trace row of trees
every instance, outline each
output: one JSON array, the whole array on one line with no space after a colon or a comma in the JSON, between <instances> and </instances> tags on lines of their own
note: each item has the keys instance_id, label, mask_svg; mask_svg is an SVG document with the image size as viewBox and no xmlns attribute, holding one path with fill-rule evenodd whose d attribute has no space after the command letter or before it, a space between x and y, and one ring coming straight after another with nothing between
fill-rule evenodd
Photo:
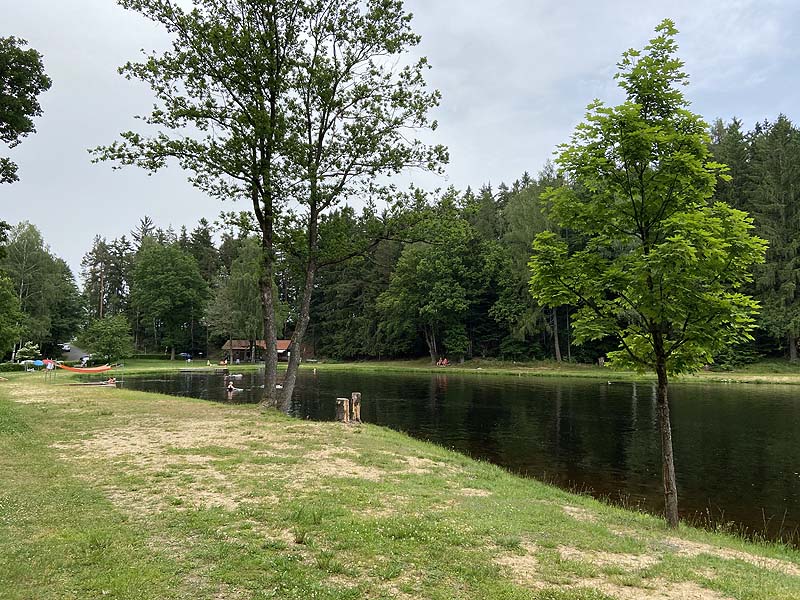
<instances>
[{"instance_id":1,"label":"row of trees","mask_svg":"<svg viewBox=\"0 0 800 600\"><path fill-rule=\"evenodd\" d=\"M311 326L307 350L331 358L356 359L420 356L460 358L496 357L508 360L541 359L591 361L613 349L613 339L574 345L569 326L577 307L569 303L550 308L533 300L528 289L530 248L535 236L542 231L571 232L553 225L548 216L547 189L565 186L549 165L535 178L525 174L512 184L459 192L451 188L435 200L406 210L394 236L375 236L375 230L385 231L386 222L368 210L340 209L322 218L323 250L331 254L348 254L341 246L367 248L350 259L331 263L320 269L310 308ZM258 284L263 271L253 215L228 213L215 226L203 219L191 230L160 229L146 216L129 235L108 241L98 236L82 261L83 291L79 294L67 265L50 252L36 227L26 222L4 230L2 268L5 274L1 286L3 350L13 352L25 342L37 343L45 353L54 354L56 344L70 339L86 321L123 314L138 352L185 351L197 355L218 349L224 339L262 339L263 314ZM757 233L770 242L765 263L754 267L754 280L746 288L763 307L756 320L755 340L721 352L717 361L745 360L758 355L797 357L800 305L797 296L800 169L800 130L784 115L744 132L740 121L714 123L710 148L716 160L730 165L732 179L719 181L713 197L752 214ZM279 336L292 336L303 280L296 240L304 234L300 227L281 230L281 259L274 282Z\"/></svg>"},{"instance_id":2,"label":"row of trees","mask_svg":"<svg viewBox=\"0 0 800 600\"><path fill-rule=\"evenodd\" d=\"M336 359L365 359L430 355L432 360L445 355L451 358L496 357L508 360L541 359L591 361L613 349L613 339L574 346L569 326L577 308L569 303L550 308L533 300L528 291L530 247L537 233L560 230L548 220L546 189L565 185L549 165L535 178L525 174L512 184L463 191L449 190L435 200L408 210L403 218L406 230L376 241L369 235L386 223L369 211L339 210L321 219L327 247L343 243L368 249L354 257L322 267L313 291L308 351ZM259 293L260 251L251 214L224 214L216 226L203 219L191 230L160 229L146 216L130 234L110 241L98 237L82 262L83 291L80 298L65 263L51 254L37 229L25 222L7 231L2 267L6 274L0 294L4 351L32 341L51 354L57 342L68 340L84 321L123 314L138 352L186 351L196 355L216 350L226 338L261 339L263 317ZM754 268L755 278L746 288L761 304L753 341L720 352L718 362L740 361L760 355L797 357L800 310L797 294L800 199L800 130L784 115L744 131L739 120L713 124L711 150L717 161L730 165L731 180L719 180L713 197L752 214L758 235L770 242L765 263ZM275 276L279 336L292 336L303 273L292 244L304 232L290 228L282 232L281 264Z\"/></svg>"},{"instance_id":3,"label":"row of trees","mask_svg":"<svg viewBox=\"0 0 800 600\"><path fill-rule=\"evenodd\" d=\"M0 272L4 273L5 283L0 286L0 315L0 328L3 345L0 349L4 352L10 350L13 358L19 348L28 343L36 345L44 355L55 356L59 355L58 343L71 339L78 331L83 322L82 301L72 273L67 264L50 251L37 228L28 222L22 222L9 230L0 261Z\"/></svg>"},{"instance_id":4,"label":"row of trees","mask_svg":"<svg viewBox=\"0 0 800 600\"><path fill-rule=\"evenodd\" d=\"M759 300L761 307L758 323L757 343L751 350L770 354L786 353L792 362L798 359L798 338L800 334L800 214L800 130L786 115L779 115L773 122L763 121L746 133L740 120L734 118L728 125L719 120L712 125L712 152L718 161L729 166L732 179L718 183L714 197L733 207L747 212L753 217L758 235L769 242L765 263L755 266L754 280L745 290Z\"/></svg>"},{"instance_id":5,"label":"row of trees","mask_svg":"<svg viewBox=\"0 0 800 600\"><path fill-rule=\"evenodd\" d=\"M71 323L65 321L48 306L48 300L63 291L67 292L66 305L74 298L74 284L66 266L48 252L36 230L26 223L12 230L6 221L0 220L0 356L12 347L17 352L23 339L37 339L46 347L57 336L70 331ZM25 137L35 132L34 118L41 115L42 110L37 96L50 88L52 82L45 72L41 55L24 40L12 36L0 38L0 142L9 148L19 145ZM0 155L0 185L18 182L18 165L8 157ZM11 239L10 259L6 247L9 242L9 232ZM6 272L5 266L13 262L11 273Z\"/></svg>"}]
</instances>

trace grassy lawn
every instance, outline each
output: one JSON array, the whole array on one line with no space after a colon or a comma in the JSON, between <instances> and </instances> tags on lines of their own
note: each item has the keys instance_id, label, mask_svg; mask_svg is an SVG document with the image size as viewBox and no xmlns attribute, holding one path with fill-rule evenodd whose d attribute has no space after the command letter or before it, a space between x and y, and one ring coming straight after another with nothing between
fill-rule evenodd
<instances>
[{"instance_id":1,"label":"grassy lawn","mask_svg":"<svg viewBox=\"0 0 800 600\"><path fill-rule=\"evenodd\" d=\"M437 373L509 375L518 376L588 378L616 381L649 381L654 379L653 375L603 368L591 365L550 361L540 361L529 363L519 363L489 359L474 359L461 364L454 364L444 368L430 365L429 359L372 361L353 362L315 361L303 363L302 369L363 371L370 372L433 372ZM673 383L689 382L800 384L800 364L792 365L788 361L766 360L731 371L702 371L695 374L672 378ZM205 361L195 361L191 363L181 360L142 360L130 359L125 361L124 371L117 369L109 374L117 376L123 374L141 374L188 369L199 371L211 371L222 368L213 361L211 367L206 366ZM244 372L263 368L263 363L242 363L228 366L231 371ZM279 370L286 369L286 363L279 363ZM59 371L59 377L71 375Z\"/></svg>"},{"instance_id":2,"label":"grassy lawn","mask_svg":"<svg viewBox=\"0 0 800 600\"><path fill-rule=\"evenodd\" d=\"M685 528L674 534L654 517L606 506L382 428L301 421L248 406L225 405L116 389L48 385L40 375L12 374L0 384L0 599L169 598L215 599L482 598L555 600L662 599L800 599L800 552L774 545L753 545L732 537Z\"/></svg>"},{"instance_id":3,"label":"grassy lawn","mask_svg":"<svg viewBox=\"0 0 800 600\"><path fill-rule=\"evenodd\" d=\"M651 373L644 375L629 371L620 371L592 365L571 363L557 363L553 361L541 361L530 363L518 363L496 360L474 359L461 364L455 364L445 367L431 366L428 359L401 361L371 361L340 363L330 362L306 363L304 367L331 370L408 371L445 373L459 373L548 377L594 378L615 381L648 381L656 379ZM786 361L762 361L733 371L702 371L695 374L672 378L673 383L690 382L755 383L800 384L800 364L793 365Z\"/></svg>"}]
</instances>

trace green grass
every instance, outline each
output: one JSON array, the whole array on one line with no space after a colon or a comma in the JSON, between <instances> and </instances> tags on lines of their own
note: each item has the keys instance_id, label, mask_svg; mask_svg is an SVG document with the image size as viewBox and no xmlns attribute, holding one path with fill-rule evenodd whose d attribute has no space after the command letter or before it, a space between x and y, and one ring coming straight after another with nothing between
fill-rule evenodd
<instances>
[{"instance_id":1,"label":"green grass","mask_svg":"<svg viewBox=\"0 0 800 600\"><path fill-rule=\"evenodd\" d=\"M755 600L800 598L800 553L778 545L754 545L737 538L683 527L678 533L667 532L661 520L574 495L383 428L299 421L251 406L231 406L116 389L53 386L22 373L0 386L0 598L311 598L334 599L378 598L608 600L633 587L640 598L657 598L655 590L713 590L726 597Z\"/></svg>"},{"instance_id":2,"label":"green grass","mask_svg":"<svg viewBox=\"0 0 800 600\"><path fill-rule=\"evenodd\" d=\"M413 360L346 362L327 362L305 363L305 369L389 372L420 372L486 375L506 375L522 377L562 377L599 379L613 381L653 381L656 376L628 371L621 371L594 365L549 361L513 362L490 359L474 359L461 364L453 364L447 367L433 367L428 359ZM755 383L800 384L800 364L793 365L787 361L768 360L756 363L731 371L701 371L695 374L673 377L672 383Z\"/></svg>"},{"instance_id":3,"label":"green grass","mask_svg":"<svg viewBox=\"0 0 800 600\"><path fill-rule=\"evenodd\" d=\"M505 375L521 377L561 377L599 379L613 381L653 381L655 376L593 365L550 361L516 362L493 359L473 359L461 364L453 364L447 367L432 366L428 358L412 360L369 361L352 362L318 361L304 363L301 368L331 371L339 370L373 372L406 372L487 375ZM800 365L778 360L765 360L730 371L705 371L673 378L672 383L749 383L800 384ZM116 369L109 374L116 376L176 371L186 369L209 372L221 368L214 362L210 368L201 360L188 363L182 360L131 360L124 361L124 368ZM231 371L244 372L263 369L263 363L242 363L228 366ZM78 376L69 373L58 371L59 381L65 381ZM286 363L279 363L279 370L286 369Z\"/></svg>"}]
</instances>

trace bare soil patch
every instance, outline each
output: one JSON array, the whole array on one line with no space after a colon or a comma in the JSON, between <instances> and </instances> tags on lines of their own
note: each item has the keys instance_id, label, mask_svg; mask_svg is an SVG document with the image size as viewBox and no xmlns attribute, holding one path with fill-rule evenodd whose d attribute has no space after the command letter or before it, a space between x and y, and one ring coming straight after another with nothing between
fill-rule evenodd
<instances>
[{"instance_id":1,"label":"bare soil patch","mask_svg":"<svg viewBox=\"0 0 800 600\"><path fill-rule=\"evenodd\" d=\"M673 547L678 554L691 557L705 554L729 560L739 560L767 570L777 571L790 576L800 576L800 567L787 561L755 555L733 549L717 547L707 544L676 538L668 538L666 541L669 546Z\"/></svg>"},{"instance_id":2,"label":"bare soil patch","mask_svg":"<svg viewBox=\"0 0 800 600\"><path fill-rule=\"evenodd\" d=\"M569 505L565 505L561 507L567 515L579 521L593 523L597 522L597 517L586 509Z\"/></svg>"},{"instance_id":3,"label":"bare soil patch","mask_svg":"<svg viewBox=\"0 0 800 600\"><path fill-rule=\"evenodd\" d=\"M643 570L656 564L660 561L656 556L645 554L634 554L614 553L599 551L587 551L565 546L561 546L557 549L562 558L568 560L576 560L590 563L602 567L612 566L630 571Z\"/></svg>"}]
</instances>

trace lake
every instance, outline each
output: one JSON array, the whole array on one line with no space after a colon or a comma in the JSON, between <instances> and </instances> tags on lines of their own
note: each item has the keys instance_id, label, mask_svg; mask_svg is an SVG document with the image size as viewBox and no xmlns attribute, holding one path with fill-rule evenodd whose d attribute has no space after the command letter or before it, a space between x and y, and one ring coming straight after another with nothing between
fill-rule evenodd
<instances>
[{"instance_id":1,"label":"lake","mask_svg":"<svg viewBox=\"0 0 800 600\"><path fill-rule=\"evenodd\" d=\"M522 473L568 488L659 514L663 508L654 385L575 379L476 375L376 373L321 371L317 374L302 369L290 413L302 419L333 420L336 396L349 396L352 391L362 391L362 418L366 422L387 426ZM675 460L682 517L706 525L730 524L737 529L797 543L800 522L800 386L729 384L674 384L670 390ZM181 373L125 378L125 387L228 402L223 374ZM234 382L244 390L233 395L236 402L257 402L263 390L263 373L245 373Z\"/></svg>"}]
</instances>

